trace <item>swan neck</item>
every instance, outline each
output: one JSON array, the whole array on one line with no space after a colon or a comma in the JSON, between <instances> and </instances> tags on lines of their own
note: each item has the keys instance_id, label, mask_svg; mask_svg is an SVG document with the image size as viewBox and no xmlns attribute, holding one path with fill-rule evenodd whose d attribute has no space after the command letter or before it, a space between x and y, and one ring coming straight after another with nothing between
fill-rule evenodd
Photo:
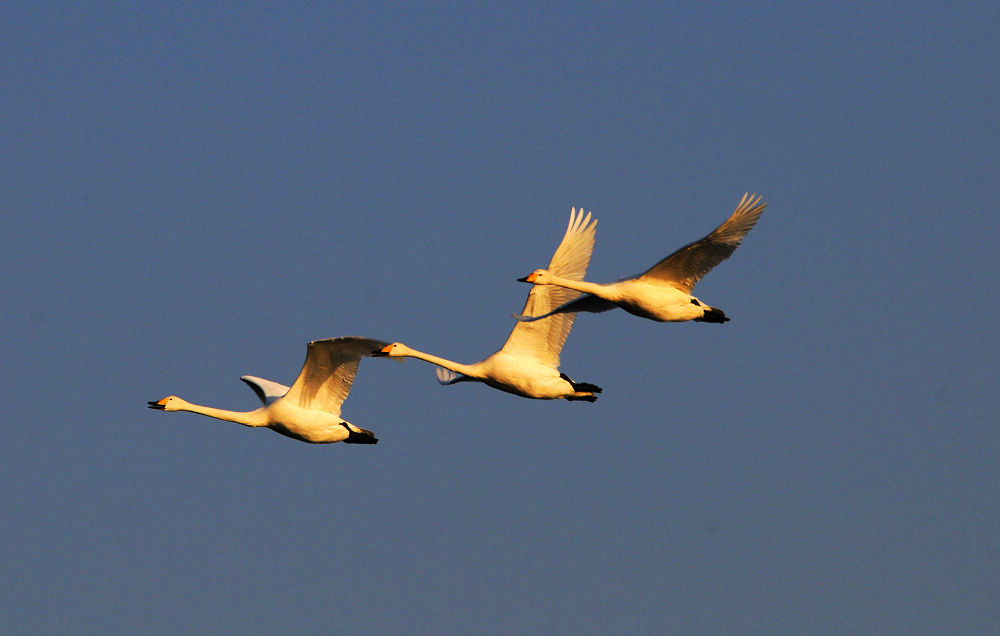
<instances>
[{"instance_id":1,"label":"swan neck","mask_svg":"<svg viewBox=\"0 0 1000 636\"><path fill-rule=\"evenodd\" d=\"M595 294L593 293L598 292L601 286L596 284L581 280L570 279L555 275L552 275L552 284L562 287L586 293Z\"/></svg>"},{"instance_id":2,"label":"swan neck","mask_svg":"<svg viewBox=\"0 0 1000 636\"><path fill-rule=\"evenodd\" d=\"M409 353L410 357L417 358L455 372L465 375L476 376L469 365L456 362L431 354L420 351L410 348Z\"/></svg>"},{"instance_id":3,"label":"swan neck","mask_svg":"<svg viewBox=\"0 0 1000 636\"><path fill-rule=\"evenodd\" d=\"M246 412L234 411L199 405L191 403L186 403L182 410L199 414L226 421L234 422L251 427L266 426L267 422L262 409Z\"/></svg>"}]
</instances>

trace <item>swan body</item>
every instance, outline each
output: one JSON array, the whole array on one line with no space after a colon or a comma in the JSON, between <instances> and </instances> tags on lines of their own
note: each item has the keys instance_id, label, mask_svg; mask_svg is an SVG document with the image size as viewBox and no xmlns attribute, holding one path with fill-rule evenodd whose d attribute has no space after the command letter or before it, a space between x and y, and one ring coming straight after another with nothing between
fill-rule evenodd
<instances>
[{"instance_id":1,"label":"swan body","mask_svg":"<svg viewBox=\"0 0 1000 636\"><path fill-rule=\"evenodd\" d=\"M594 401L601 388L592 384L574 382L554 367L529 356L515 354L502 349L483 360L472 364L463 364L413 349L402 343L395 342L373 352L373 356L408 357L420 359L439 366L437 376L440 383L445 385L468 381L478 381L497 389L523 397L539 399L558 399Z\"/></svg>"},{"instance_id":2,"label":"swan body","mask_svg":"<svg viewBox=\"0 0 1000 636\"><path fill-rule=\"evenodd\" d=\"M518 281L537 285L549 285L574 290L584 294L549 311L517 316L518 321L531 322L570 312L602 312L618 307L634 315L661 322L696 321L723 323L730 320L722 310L703 303L691 294L696 283L716 265L730 256L760 217L766 205L759 196L745 194L733 214L717 228L703 238L675 251L642 274L606 284L570 279L550 269L538 269Z\"/></svg>"},{"instance_id":3,"label":"swan body","mask_svg":"<svg viewBox=\"0 0 1000 636\"><path fill-rule=\"evenodd\" d=\"M256 410L243 412L221 409L194 404L175 396L169 396L157 401L148 402L149 408L166 411L187 411L252 427L265 427L286 436L308 443L332 443L336 442L374 444L378 441L373 433L350 423L340 417L341 407L350 390L361 358L370 354L373 347L385 346L384 342L368 338L342 337L309 342L303 368L291 387L253 376L244 376L240 379L252 387L264 405Z\"/></svg>"},{"instance_id":4,"label":"swan body","mask_svg":"<svg viewBox=\"0 0 1000 636\"><path fill-rule=\"evenodd\" d=\"M526 398L594 401L601 388L590 383L575 383L559 370L559 356L576 315L564 312L536 322L517 322L501 349L481 361L471 364L463 364L413 349L400 342L391 343L371 353L376 356L417 358L439 366L437 376L440 383L445 385L468 381L478 381L494 388ZM584 276L593 248L597 220L573 208L566 231L549 264L549 270L568 279L579 279ZM536 285L530 290L522 313L546 313L578 296L578 292L561 287Z\"/></svg>"}]
</instances>

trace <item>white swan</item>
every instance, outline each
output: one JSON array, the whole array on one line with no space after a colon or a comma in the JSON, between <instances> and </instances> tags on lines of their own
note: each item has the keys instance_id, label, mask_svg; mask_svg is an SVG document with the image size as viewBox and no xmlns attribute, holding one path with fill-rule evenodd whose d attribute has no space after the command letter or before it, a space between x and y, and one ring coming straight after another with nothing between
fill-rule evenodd
<instances>
[{"instance_id":1,"label":"white swan","mask_svg":"<svg viewBox=\"0 0 1000 636\"><path fill-rule=\"evenodd\" d=\"M642 274L607 284L600 284L568 278L550 269L540 269L517 281L546 286L552 285L578 291L585 294L547 312L532 313L524 312L516 318L520 321L530 322L569 312L601 312L619 307L632 314L658 321L699 321L721 323L730 320L721 309L706 305L690 294L697 282L715 266L730 256L760 217L766 205L759 196L744 194L734 213L716 229L703 238L677 250Z\"/></svg>"},{"instance_id":2,"label":"white swan","mask_svg":"<svg viewBox=\"0 0 1000 636\"><path fill-rule=\"evenodd\" d=\"M169 396L157 401L148 402L149 408L167 411L187 411L253 427L266 427L286 436L308 443L330 443L343 441L347 443L374 444L378 441L372 432L353 425L340 417L341 406L349 393L361 358L370 354L373 348L384 346L385 342L368 338L342 337L313 341L308 344L306 358L301 371L291 387L253 376L244 376L240 379L250 385L264 404L261 408L247 412L231 411L193 404L175 396Z\"/></svg>"},{"instance_id":3,"label":"white swan","mask_svg":"<svg viewBox=\"0 0 1000 636\"><path fill-rule=\"evenodd\" d=\"M574 382L558 370L560 352L572 326L576 314L562 313L549 319L536 322L517 322L501 350L474 364L463 364L418 351L396 341L371 353L376 356L413 357L438 365L437 376L440 384L452 384L464 381L480 381L494 388L527 398L594 401L601 388L592 384ZM597 220L573 208L566 232L549 265L550 270L569 279L583 278L592 253ZM543 314L577 296L577 292L559 287L534 286L529 293L522 313L535 312Z\"/></svg>"}]
</instances>

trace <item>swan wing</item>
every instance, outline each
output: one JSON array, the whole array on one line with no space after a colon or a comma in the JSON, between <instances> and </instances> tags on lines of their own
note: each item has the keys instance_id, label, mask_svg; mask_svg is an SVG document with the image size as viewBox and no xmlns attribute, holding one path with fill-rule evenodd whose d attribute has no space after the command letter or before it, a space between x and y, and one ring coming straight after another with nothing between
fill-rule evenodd
<instances>
[{"instance_id":1,"label":"swan wing","mask_svg":"<svg viewBox=\"0 0 1000 636\"><path fill-rule=\"evenodd\" d=\"M501 350L519 355L529 356L554 368L558 368L560 353L575 319L575 313L559 313L542 320L527 322L517 322ZM584 278L594 246L597 220L580 210L573 209L566 231L547 268L552 273L562 277L579 280ZM580 292L555 285L532 285L521 315L532 316L546 314L579 296Z\"/></svg>"},{"instance_id":2,"label":"swan wing","mask_svg":"<svg viewBox=\"0 0 1000 636\"><path fill-rule=\"evenodd\" d=\"M701 278L715 266L730 256L739 245L746 234L752 229L759 219L766 205L759 196L745 193L734 213L718 227L706 236L679 249L660 261L638 277L669 283L686 293L690 293Z\"/></svg>"},{"instance_id":3,"label":"swan wing","mask_svg":"<svg viewBox=\"0 0 1000 636\"><path fill-rule=\"evenodd\" d=\"M473 379L463 374L460 374L445 368L437 367L435 370L438 382L442 385L449 385L466 381L473 381Z\"/></svg>"},{"instance_id":4,"label":"swan wing","mask_svg":"<svg viewBox=\"0 0 1000 636\"><path fill-rule=\"evenodd\" d=\"M339 416L342 404L349 393L361 358L370 355L372 351L385 346L389 343L373 339L357 337L341 337L313 341L308 344L306 358L300 373L284 398L304 408L326 411Z\"/></svg>"},{"instance_id":5,"label":"swan wing","mask_svg":"<svg viewBox=\"0 0 1000 636\"><path fill-rule=\"evenodd\" d=\"M558 314L576 313L580 312L597 313L608 311L617 307L617 305L611 301L586 293L575 299L563 304L544 314L535 316L523 315L517 315L513 316L519 321L526 322L534 322Z\"/></svg>"},{"instance_id":6,"label":"swan wing","mask_svg":"<svg viewBox=\"0 0 1000 636\"><path fill-rule=\"evenodd\" d=\"M248 385L255 393L265 406L282 397L289 391L289 387L279 383L259 377L248 375L243 375L240 379Z\"/></svg>"}]
</instances>

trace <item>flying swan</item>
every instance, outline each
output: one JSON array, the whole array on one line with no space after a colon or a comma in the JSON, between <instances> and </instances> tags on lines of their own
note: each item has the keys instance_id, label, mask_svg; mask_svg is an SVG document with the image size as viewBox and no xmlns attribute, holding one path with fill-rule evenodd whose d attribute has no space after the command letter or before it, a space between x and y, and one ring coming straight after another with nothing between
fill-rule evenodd
<instances>
[{"instance_id":1,"label":"flying swan","mask_svg":"<svg viewBox=\"0 0 1000 636\"><path fill-rule=\"evenodd\" d=\"M565 313L580 312L602 312L619 307L632 314L661 322L693 320L714 323L723 323L730 320L721 309L706 305L690 294L697 282L715 266L730 256L759 219L766 205L759 196L744 194L734 213L710 234L677 250L640 275L626 278L607 284L594 283L563 276L550 268L537 270L517 281L531 283L537 286L557 286L585 293L549 311L530 314L526 311L516 318L520 321L531 322Z\"/></svg>"},{"instance_id":2,"label":"flying swan","mask_svg":"<svg viewBox=\"0 0 1000 636\"><path fill-rule=\"evenodd\" d=\"M446 385L466 381L478 381L500 390L527 398L595 401L602 388L588 383L576 383L558 369L560 352L571 329L575 313L561 313L551 318L535 322L517 322L502 348L482 361L471 364L463 364L412 349L397 341L372 352L373 356L412 357L438 365L437 376L439 382ZM549 265L549 270L567 279L579 279L584 276L592 253L597 220L573 208L566 232ZM530 290L522 313L546 313L577 296L577 292L559 287L535 286Z\"/></svg>"},{"instance_id":3,"label":"flying swan","mask_svg":"<svg viewBox=\"0 0 1000 636\"><path fill-rule=\"evenodd\" d=\"M386 343L378 340L355 337L343 337L312 341L308 344L306 358L301 371L290 388L275 382L252 376L241 377L255 392L264 404L261 408L246 412L231 411L193 404L175 396L169 396L157 401L148 402L149 408L166 411L187 411L252 427L266 427L278 433L308 443L328 443L339 442L363 444L376 444L378 440L372 432L353 425L340 417L341 406L348 395L357 371L360 359Z\"/></svg>"}]
</instances>

